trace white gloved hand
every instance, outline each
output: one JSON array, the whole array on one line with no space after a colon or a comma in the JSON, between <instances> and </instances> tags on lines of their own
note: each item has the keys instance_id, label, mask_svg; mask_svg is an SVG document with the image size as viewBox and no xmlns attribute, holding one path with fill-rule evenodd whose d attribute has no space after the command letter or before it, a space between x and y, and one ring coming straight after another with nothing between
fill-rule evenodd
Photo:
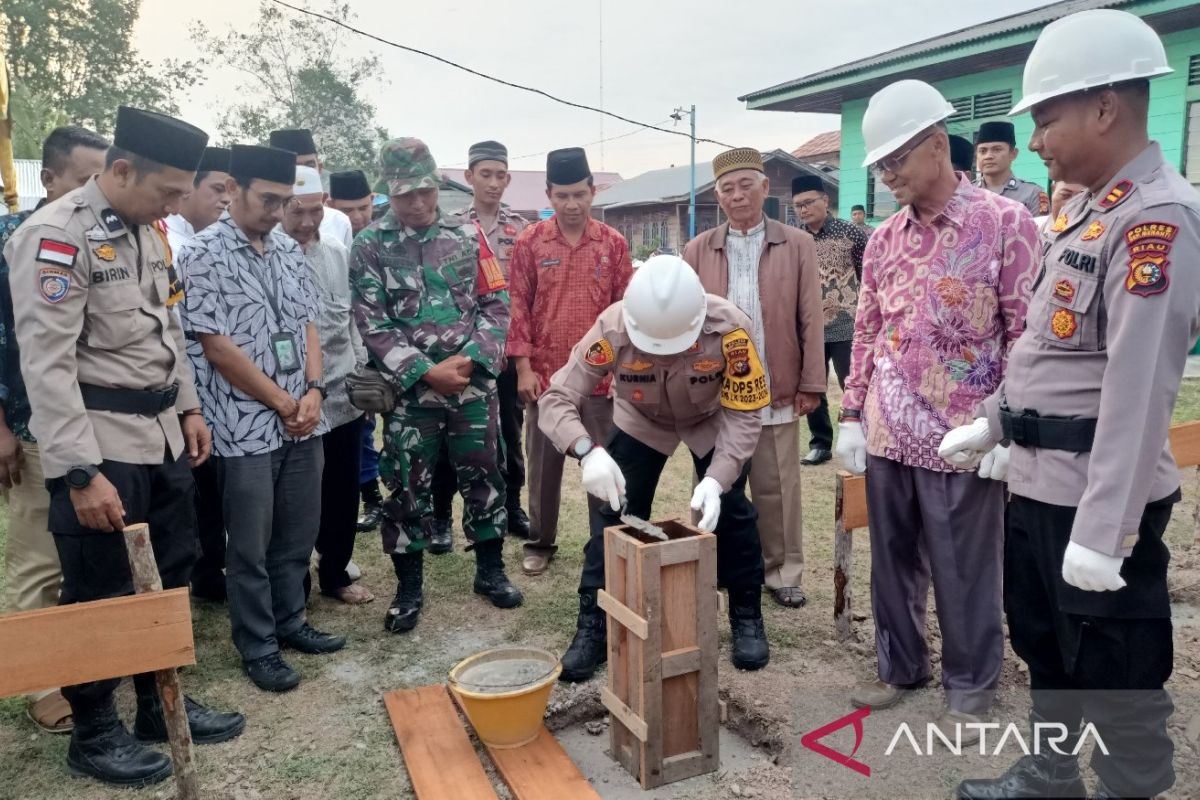
<instances>
[{"instance_id":1,"label":"white gloved hand","mask_svg":"<svg viewBox=\"0 0 1200 800\"><path fill-rule=\"evenodd\" d=\"M867 446L861 423L848 421L839 423L839 430L836 448L837 455L844 469L854 474L864 474L866 470L866 464Z\"/></svg>"},{"instance_id":2,"label":"white gloved hand","mask_svg":"<svg viewBox=\"0 0 1200 800\"><path fill-rule=\"evenodd\" d=\"M1062 568L1062 576L1065 582L1072 586L1087 591L1114 591L1122 588L1127 584L1119 574L1124 558L1105 555L1071 541L1067 547Z\"/></svg>"},{"instance_id":3,"label":"white gloved hand","mask_svg":"<svg viewBox=\"0 0 1200 800\"><path fill-rule=\"evenodd\" d=\"M702 511L702 516L698 524L699 529L710 532L715 529L720 514L722 489L718 481L710 477L704 477L696 487L691 500L690 507L696 511Z\"/></svg>"},{"instance_id":4,"label":"white gloved hand","mask_svg":"<svg viewBox=\"0 0 1200 800\"><path fill-rule=\"evenodd\" d=\"M978 418L972 424L956 427L946 433L938 450L939 457L957 467L969 469L978 465L985 455L989 453L998 443L992 436L987 418Z\"/></svg>"},{"instance_id":5,"label":"white gloved hand","mask_svg":"<svg viewBox=\"0 0 1200 800\"><path fill-rule=\"evenodd\" d=\"M978 473L981 478L1004 482L1007 478L1010 454L1008 446L997 445L984 455L979 464Z\"/></svg>"},{"instance_id":6,"label":"white gloved hand","mask_svg":"<svg viewBox=\"0 0 1200 800\"><path fill-rule=\"evenodd\" d=\"M608 503L614 512L621 512L621 498L625 495L626 481L618 465L603 447L595 447L581 459L582 483L588 493Z\"/></svg>"}]
</instances>

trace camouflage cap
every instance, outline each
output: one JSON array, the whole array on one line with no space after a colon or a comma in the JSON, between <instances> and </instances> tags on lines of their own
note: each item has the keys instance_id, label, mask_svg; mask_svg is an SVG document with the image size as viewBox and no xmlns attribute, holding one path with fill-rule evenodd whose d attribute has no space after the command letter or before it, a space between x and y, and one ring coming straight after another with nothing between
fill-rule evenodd
<instances>
[{"instance_id":1,"label":"camouflage cap","mask_svg":"<svg viewBox=\"0 0 1200 800\"><path fill-rule=\"evenodd\" d=\"M417 138L404 137L390 140L382 146L379 159L379 181L375 188L378 193L392 195L400 195L424 188L438 188L437 170L436 164L426 144Z\"/></svg>"}]
</instances>

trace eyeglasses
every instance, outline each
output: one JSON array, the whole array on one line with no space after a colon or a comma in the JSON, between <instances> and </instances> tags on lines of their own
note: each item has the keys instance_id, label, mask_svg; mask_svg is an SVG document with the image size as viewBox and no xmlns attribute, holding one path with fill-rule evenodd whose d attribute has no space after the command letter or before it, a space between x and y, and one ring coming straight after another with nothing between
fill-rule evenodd
<instances>
[{"instance_id":1,"label":"eyeglasses","mask_svg":"<svg viewBox=\"0 0 1200 800\"><path fill-rule=\"evenodd\" d=\"M910 154L934 133L936 129L929 131L904 151L884 157L871 166L870 170L875 177L880 178L884 172L890 172L894 174L901 168Z\"/></svg>"},{"instance_id":2,"label":"eyeglasses","mask_svg":"<svg viewBox=\"0 0 1200 800\"><path fill-rule=\"evenodd\" d=\"M806 210L821 201L821 198L813 198L808 200L802 201L794 204L795 208L801 211Z\"/></svg>"},{"instance_id":3,"label":"eyeglasses","mask_svg":"<svg viewBox=\"0 0 1200 800\"><path fill-rule=\"evenodd\" d=\"M256 190L249 190L258 198L266 212L272 212L279 209L288 198L272 194L265 194Z\"/></svg>"}]
</instances>

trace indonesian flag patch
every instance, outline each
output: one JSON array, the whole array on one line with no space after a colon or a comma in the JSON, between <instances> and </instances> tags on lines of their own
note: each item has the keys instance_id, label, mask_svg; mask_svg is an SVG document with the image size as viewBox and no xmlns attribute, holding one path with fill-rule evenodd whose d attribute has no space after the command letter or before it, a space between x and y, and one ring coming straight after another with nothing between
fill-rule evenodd
<instances>
[{"instance_id":1,"label":"indonesian flag patch","mask_svg":"<svg viewBox=\"0 0 1200 800\"><path fill-rule=\"evenodd\" d=\"M41 239L39 245L36 260L42 262L69 268L73 267L78 253L78 248L68 243L47 239Z\"/></svg>"}]
</instances>

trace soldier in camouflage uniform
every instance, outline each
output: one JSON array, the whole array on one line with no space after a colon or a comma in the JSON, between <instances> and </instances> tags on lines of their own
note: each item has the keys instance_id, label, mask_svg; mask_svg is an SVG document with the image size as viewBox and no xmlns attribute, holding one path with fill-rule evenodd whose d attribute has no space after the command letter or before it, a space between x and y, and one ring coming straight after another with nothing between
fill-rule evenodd
<instances>
[{"instance_id":1,"label":"soldier in camouflage uniform","mask_svg":"<svg viewBox=\"0 0 1200 800\"><path fill-rule=\"evenodd\" d=\"M393 558L399 585L384 622L387 631L406 632L416 625L422 603L423 556L433 529L431 483L440 448L445 439L465 504L464 531L476 550L477 568L473 589L501 608L517 607L524 599L504 573L501 538L506 525L504 484L498 465L498 409L495 378L504 367L504 343L509 320L505 279L479 227L440 212L435 163L425 144L416 138L391 139L381 150L379 192L389 194L390 211L359 234L354 243L351 281L355 319L372 360L394 385L399 400L394 411L384 416L385 432L380 472L393 497L384 503L383 546Z\"/></svg>"}]
</instances>

